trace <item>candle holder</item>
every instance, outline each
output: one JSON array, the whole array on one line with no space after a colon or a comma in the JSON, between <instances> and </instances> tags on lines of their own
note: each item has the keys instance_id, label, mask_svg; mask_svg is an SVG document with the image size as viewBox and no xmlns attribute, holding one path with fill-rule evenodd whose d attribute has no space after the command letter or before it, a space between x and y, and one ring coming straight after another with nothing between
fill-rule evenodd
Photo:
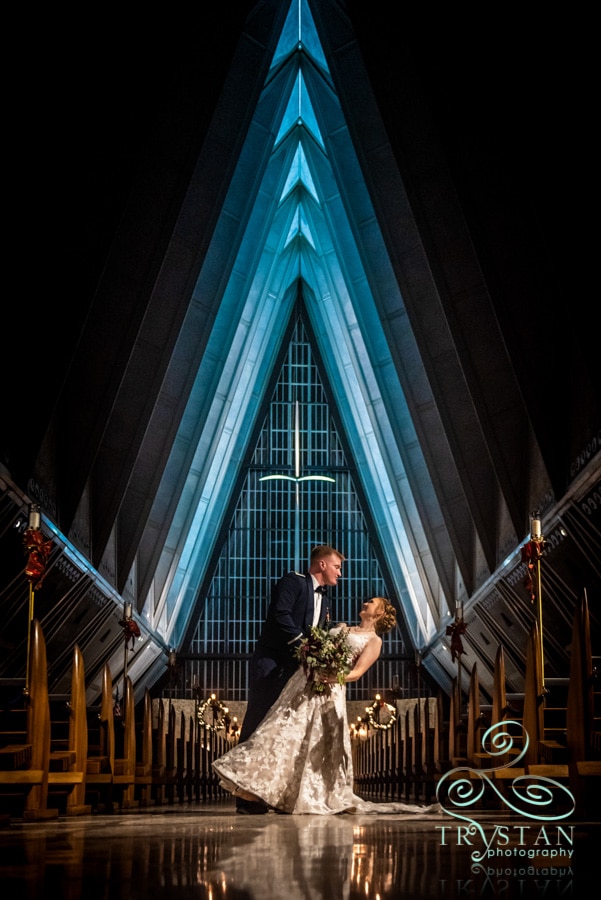
<instances>
[{"instance_id":1,"label":"candle holder","mask_svg":"<svg viewBox=\"0 0 601 900\"><path fill-rule=\"evenodd\" d=\"M534 512L531 518L531 531L530 540L522 547L521 556L527 567L526 576L524 580L524 585L528 591L531 601L536 607L536 614L539 634L540 680L543 694L546 693L544 673L544 638L543 621L541 561L546 543L542 532L539 512Z\"/></svg>"},{"instance_id":2,"label":"candle holder","mask_svg":"<svg viewBox=\"0 0 601 900\"><path fill-rule=\"evenodd\" d=\"M350 735L352 741L366 741L369 735L369 722L367 716L365 717L357 716L357 723L351 723L349 727Z\"/></svg>"},{"instance_id":3,"label":"candle holder","mask_svg":"<svg viewBox=\"0 0 601 900\"><path fill-rule=\"evenodd\" d=\"M124 657L123 680L123 698L126 694L126 683L128 668L128 655L129 644L130 640L132 652L135 645L135 638L142 636L139 627L132 616L132 603L125 600L123 610L123 616L119 623L123 628L124 632Z\"/></svg>"},{"instance_id":4,"label":"candle holder","mask_svg":"<svg viewBox=\"0 0 601 900\"><path fill-rule=\"evenodd\" d=\"M235 742L239 739L240 729L237 717L233 716L230 728L229 727L228 737L231 741Z\"/></svg>"},{"instance_id":5,"label":"candle holder","mask_svg":"<svg viewBox=\"0 0 601 900\"><path fill-rule=\"evenodd\" d=\"M456 606L454 623L446 627L446 635L451 637L450 644L451 658L453 662L457 660L457 699L458 709L460 712L462 700L462 664L461 657L465 652L462 641L462 636L466 633L467 629L463 616L463 604L459 601Z\"/></svg>"},{"instance_id":6,"label":"candle holder","mask_svg":"<svg viewBox=\"0 0 601 900\"><path fill-rule=\"evenodd\" d=\"M30 504L27 527L23 535L23 543L28 556L25 573L29 583L28 606L28 621L26 671L24 694L29 697L29 676L31 645L31 630L34 617L34 600L35 592L41 589L46 572L46 568L53 545L53 540L46 540L40 529L41 521L41 509L38 503Z\"/></svg>"}]
</instances>

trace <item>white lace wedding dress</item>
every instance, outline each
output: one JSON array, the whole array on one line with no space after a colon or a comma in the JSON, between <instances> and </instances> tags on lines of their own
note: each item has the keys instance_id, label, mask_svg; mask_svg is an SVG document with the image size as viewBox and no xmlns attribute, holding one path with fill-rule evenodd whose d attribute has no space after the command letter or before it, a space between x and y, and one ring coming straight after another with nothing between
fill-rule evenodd
<instances>
[{"instance_id":1,"label":"white lace wedding dress","mask_svg":"<svg viewBox=\"0 0 601 900\"><path fill-rule=\"evenodd\" d=\"M246 741L233 748L213 763L221 785L231 792L247 799L260 799L270 807L291 814L329 815L343 813L366 814L382 814L399 813L417 815L439 814L440 808L438 804L429 807L398 802L380 803L365 801L353 793L353 774L349 728L347 719L345 687L335 684L324 694L312 693L303 669L299 669L286 684L279 698L255 731ZM349 632L348 637L356 656L360 653L370 636Z\"/></svg>"}]
</instances>

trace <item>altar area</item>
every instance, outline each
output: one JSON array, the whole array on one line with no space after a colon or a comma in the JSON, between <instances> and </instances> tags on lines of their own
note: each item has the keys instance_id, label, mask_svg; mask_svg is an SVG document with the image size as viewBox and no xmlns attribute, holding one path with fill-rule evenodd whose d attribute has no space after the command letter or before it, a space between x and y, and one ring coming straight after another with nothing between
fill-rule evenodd
<instances>
[{"instance_id":1,"label":"altar area","mask_svg":"<svg viewBox=\"0 0 601 900\"><path fill-rule=\"evenodd\" d=\"M236 740L246 712L247 701L220 700L214 694L200 700L166 697L152 700L153 729L158 728L160 703L162 705L167 722L173 709L176 721L182 727L178 734L189 740L191 724L199 719L210 729L216 730L232 741ZM437 703L435 697L394 699L391 703L383 701L386 708L383 713L381 722L376 722L370 711L374 709L377 700L370 704L363 700L347 702L347 713L349 726L362 722L366 727L365 737L372 735L381 727L395 727L399 729L401 738L405 739L405 730L409 729L410 737L414 719L411 714L417 704L420 708L420 719L426 717L428 727L434 727L437 710ZM394 709L391 715L389 707Z\"/></svg>"}]
</instances>

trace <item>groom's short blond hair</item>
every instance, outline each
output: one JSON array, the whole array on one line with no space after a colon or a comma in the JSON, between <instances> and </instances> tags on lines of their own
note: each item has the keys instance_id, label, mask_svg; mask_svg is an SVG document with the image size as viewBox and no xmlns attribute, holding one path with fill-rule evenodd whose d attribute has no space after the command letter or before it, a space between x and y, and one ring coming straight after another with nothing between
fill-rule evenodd
<instances>
[{"instance_id":1,"label":"groom's short blond hair","mask_svg":"<svg viewBox=\"0 0 601 900\"><path fill-rule=\"evenodd\" d=\"M328 545L318 545L311 550L310 563L312 565L319 560L332 555L336 555L340 560L340 562L345 562L345 557L341 552L333 547Z\"/></svg>"}]
</instances>

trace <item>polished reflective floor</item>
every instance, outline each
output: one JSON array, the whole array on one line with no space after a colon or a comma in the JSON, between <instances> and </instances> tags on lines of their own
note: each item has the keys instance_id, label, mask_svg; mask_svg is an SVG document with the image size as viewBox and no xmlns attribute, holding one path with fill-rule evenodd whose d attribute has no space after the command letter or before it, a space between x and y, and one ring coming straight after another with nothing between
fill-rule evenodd
<instances>
[{"instance_id":1,"label":"polished reflective floor","mask_svg":"<svg viewBox=\"0 0 601 900\"><path fill-rule=\"evenodd\" d=\"M173 805L108 815L96 814L29 823L15 818L0 829L0 880L3 898L169 898L222 898L226 900L327 900L365 898L473 898L592 897L601 865L601 822L564 821L544 824L495 814L480 814L475 826L444 814L434 819L395 815L371 816L245 816L237 815L231 801L218 801L207 804Z\"/></svg>"}]
</instances>

